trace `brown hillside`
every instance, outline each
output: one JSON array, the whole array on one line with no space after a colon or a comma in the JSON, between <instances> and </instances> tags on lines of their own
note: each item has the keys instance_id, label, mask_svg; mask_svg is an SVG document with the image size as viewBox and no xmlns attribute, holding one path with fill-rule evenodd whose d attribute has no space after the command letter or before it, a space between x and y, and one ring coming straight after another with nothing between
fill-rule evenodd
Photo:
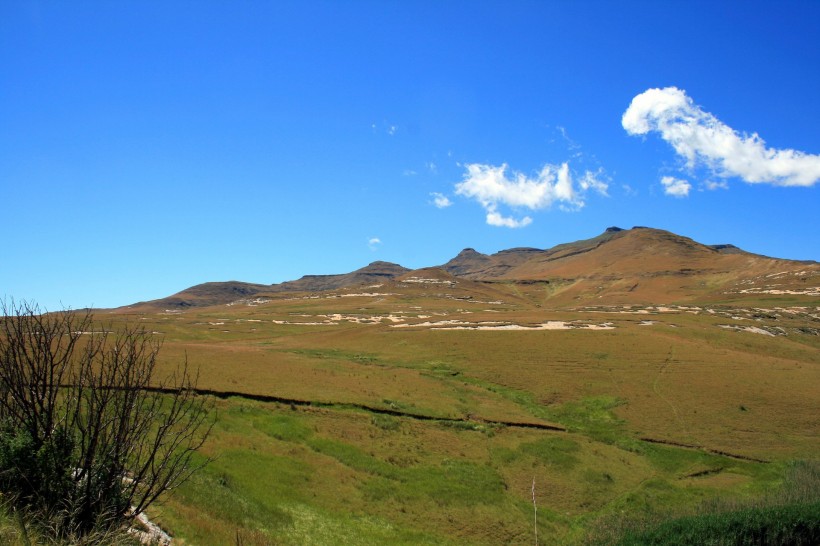
<instances>
[{"instance_id":1,"label":"brown hillside","mask_svg":"<svg viewBox=\"0 0 820 546\"><path fill-rule=\"evenodd\" d=\"M610 231L596 238L550 250L506 271L498 280L546 280L554 283L555 303L561 302L605 300L609 303L662 303L731 297L741 294L764 294L775 295L782 290L810 294L820 281L820 265L802 262L774 259L748 253L734 247L729 252L711 247L666 231L647 228L634 228L630 230Z\"/></svg>"},{"instance_id":2,"label":"brown hillside","mask_svg":"<svg viewBox=\"0 0 820 546\"><path fill-rule=\"evenodd\" d=\"M329 290L383 282L404 274L410 270L397 264L381 261L376 261L362 268L347 274L329 275L307 275L295 281L290 281L269 287L269 291L298 291L311 292Z\"/></svg>"},{"instance_id":3,"label":"brown hillside","mask_svg":"<svg viewBox=\"0 0 820 546\"><path fill-rule=\"evenodd\" d=\"M273 285L250 284L233 281L198 285L166 298L131 306L170 309L182 309L225 304L288 292L321 292L401 281L406 288L416 282L417 287L458 283L461 292L479 289L477 283L510 283L522 286L529 300L552 306L614 304L657 304L708 301L770 300L784 297L813 298L820 295L820 264L770 258L746 252L732 245L725 244L709 246L667 231L641 227L626 230L612 227L594 238L558 245L550 249L514 248L487 255L468 247L443 266L412 271L398 264L378 261L350 273L334 275L307 275L297 280Z\"/></svg>"}]
</instances>

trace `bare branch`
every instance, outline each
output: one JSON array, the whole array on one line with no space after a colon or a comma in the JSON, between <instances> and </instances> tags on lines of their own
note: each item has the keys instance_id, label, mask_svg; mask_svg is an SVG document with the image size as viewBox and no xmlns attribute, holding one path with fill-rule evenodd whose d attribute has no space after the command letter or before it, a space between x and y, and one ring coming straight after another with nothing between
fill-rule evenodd
<instances>
[{"instance_id":1,"label":"bare branch","mask_svg":"<svg viewBox=\"0 0 820 546\"><path fill-rule=\"evenodd\" d=\"M194 456L206 440L213 425L210 400L195 394L197 377L190 374L187 360L168 378L157 381L155 373L161 341L144 329L130 326L117 330L97 325L89 312L43 313L35 304L0 303L0 490L17 498L22 506L64 516L63 529L75 534L93 530L101 521L122 522L144 511L150 504L185 481L202 464L194 464Z\"/></svg>"}]
</instances>

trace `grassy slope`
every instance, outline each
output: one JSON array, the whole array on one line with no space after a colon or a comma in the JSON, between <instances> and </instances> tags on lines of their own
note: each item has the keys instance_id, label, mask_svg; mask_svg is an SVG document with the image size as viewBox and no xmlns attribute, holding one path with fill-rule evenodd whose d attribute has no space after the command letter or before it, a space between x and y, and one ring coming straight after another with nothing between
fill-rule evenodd
<instances>
[{"instance_id":1,"label":"grassy slope","mask_svg":"<svg viewBox=\"0 0 820 546\"><path fill-rule=\"evenodd\" d=\"M239 398L219 401L220 421L206 452L217 460L167 501L157 515L163 524L190 544L264 544L520 544L533 542L532 483L535 479L541 542L579 542L594 519L609 514L684 510L715 496L754 497L777 486L786 460L816 456L820 375L820 338L798 330L818 327L810 311L768 313L770 318L754 317L754 309L719 308L646 314L638 309L544 310L550 286L477 285L462 293L458 287L387 287L367 291L393 295L320 299L281 299L256 307L219 307L192 312L111 318L137 320L166 336L162 356L167 366L186 355L201 370L200 387L339 404L323 407L254 402ZM443 320L504 321L530 326L550 319L614 325L614 330L526 331L432 330L428 327L397 327L388 319L363 325L345 321L319 326L278 324L271 321L322 322L335 313L361 318L402 314L405 324ZM365 412L342 404L356 404L466 421L428 421ZM570 430L566 433L487 424L486 420L559 423ZM725 325L781 327L789 335L773 337L718 327ZM688 448L641 441L641 437L704 448ZM724 455L718 452L773 462L766 464ZM778 305L802 303L794 298Z\"/></svg>"}]
</instances>

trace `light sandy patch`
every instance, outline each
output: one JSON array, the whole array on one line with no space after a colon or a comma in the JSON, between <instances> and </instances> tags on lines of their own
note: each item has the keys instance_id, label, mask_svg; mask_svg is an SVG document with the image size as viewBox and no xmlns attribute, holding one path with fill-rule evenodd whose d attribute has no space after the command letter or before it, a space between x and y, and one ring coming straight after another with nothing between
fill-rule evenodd
<instances>
[{"instance_id":1,"label":"light sandy patch","mask_svg":"<svg viewBox=\"0 0 820 546\"><path fill-rule=\"evenodd\" d=\"M598 325L592 324L580 326L576 326L577 328L581 328L595 330L609 330L614 329L614 324L609 322Z\"/></svg>"},{"instance_id":2,"label":"light sandy patch","mask_svg":"<svg viewBox=\"0 0 820 546\"><path fill-rule=\"evenodd\" d=\"M271 323L279 325L285 325L308 326L319 326L338 325L338 323L330 321L316 322L299 322L280 320L272 320Z\"/></svg>"},{"instance_id":3,"label":"light sandy patch","mask_svg":"<svg viewBox=\"0 0 820 546\"><path fill-rule=\"evenodd\" d=\"M403 283L428 284L452 286L458 283L456 281L436 279L431 278L413 277L402 280Z\"/></svg>"},{"instance_id":4,"label":"light sandy patch","mask_svg":"<svg viewBox=\"0 0 820 546\"><path fill-rule=\"evenodd\" d=\"M652 313L647 309L638 309L634 310L630 309L618 309L620 310L612 309L582 309L581 312L590 313L599 313L610 314L614 313L621 314L638 314L643 315Z\"/></svg>"},{"instance_id":5,"label":"light sandy patch","mask_svg":"<svg viewBox=\"0 0 820 546\"><path fill-rule=\"evenodd\" d=\"M820 296L820 287L812 287L798 290L776 289L765 289L757 288L743 289L738 292L748 294L761 294L784 295L797 295Z\"/></svg>"},{"instance_id":6,"label":"light sandy patch","mask_svg":"<svg viewBox=\"0 0 820 546\"><path fill-rule=\"evenodd\" d=\"M721 328L728 329L736 331L743 331L747 332L775 337L775 334L764 329L752 326L726 325L717 325Z\"/></svg>"},{"instance_id":7,"label":"light sandy patch","mask_svg":"<svg viewBox=\"0 0 820 546\"><path fill-rule=\"evenodd\" d=\"M614 329L613 323L593 324L582 324L570 323L563 321L549 321L535 326L527 326L512 324L494 325L490 325L483 323L465 323L464 325L440 327L432 329L439 330L493 330L497 331L526 330L572 330L576 329L599 330L609 330Z\"/></svg>"},{"instance_id":8,"label":"light sandy patch","mask_svg":"<svg viewBox=\"0 0 820 546\"><path fill-rule=\"evenodd\" d=\"M331 295L326 296L326 299L342 298L353 297L379 297L392 296L397 294L391 293L387 293L368 292L364 293L350 293Z\"/></svg>"},{"instance_id":9,"label":"light sandy patch","mask_svg":"<svg viewBox=\"0 0 820 546\"><path fill-rule=\"evenodd\" d=\"M392 325L392 327L397 328L401 327L402 328L438 328L446 326L466 326L477 327L476 323L467 322L453 319L455 320L448 320L432 322L428 321L417 323L407 323Z\"/></svg>"}]
</instances>

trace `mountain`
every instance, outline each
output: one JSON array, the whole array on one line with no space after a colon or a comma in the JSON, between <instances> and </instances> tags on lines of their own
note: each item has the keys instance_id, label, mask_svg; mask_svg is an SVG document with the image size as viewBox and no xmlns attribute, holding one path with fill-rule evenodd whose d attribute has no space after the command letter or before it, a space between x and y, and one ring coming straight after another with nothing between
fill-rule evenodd
<instances>
[{"instance_id":1,"label":"mountain","mask_svg":"<svg viewBox=\"0 0 820 546\"><path fill-rule=\"evenodd\" d=\"M141 302L128 307L160 307L164 309L182 310L188 308L231 303L235 301L253 299L262 295L285 291L294 292L311 292L328 291L350 286L364 285L382 282L399 276L410 271L400 265L381 261L376 261L360 269L347 274L329 275L306 275L297 280L269 285L245 283L234 281L205 283L191 287L169 297L147 302Z\"/></svg>"},{"instance_id":2,"label":"mountain","mask_svg":"<svg viewBox=\"0 0 820 546\"><path fill-rule=\"evenodd\" d=\"M377 261L350 273L334 275L307 275L297 280L271 285L243 283L235 281L206 283L189 288L170 297L134 305L177 309L229 303L287 292L317 292L403 281L415 278L468 281L495 284L540 285L547 288L538 297L554 306L585 303L634 304L656 304L702 300L721 301L758 297L791 296L820 296L820 266L817 262L776 259L747 252L730 244L706 245L667 231L644 227L625 229L610 227L598 236L545 249L529 248L514 248L487 255L468 247L444 265L414 271L393 263Z\"/></svg>"},{"instance_id":3,"label":"mountain","mask_svg":"<svg viewBox=\"0 0 820 546\"><path fill-rule=\"evenodd\" d=\"M202 307L227 303L245 298L249 298L259 293L271 290L269 285L247 283L236 281L228 281L226 282L210 282L196 285L166 298L145 302L141 302L128 307L147 306L158 306L163 308L180 310L192 307Z\"/></svg>"},{"instance_id":4,"label":"mountain","mask_svg":"<svg viewBox=\"0 0 820 546\"><path fill-rule=\"evenodd\" d=\"M333 290L346 287L378 283L392 279L410 271L409 269L390 262L376 261L363 268L347 274L327 275L307 275L295 281L289 281L269 287L268 290L281 291L295 291L312 292Z\"/></svg>"},{"instance_id":5,"label":"mountain","mask_svg":"<svg viewBox=\"0 0 820 546\"><path fill-rule=\"evenodd\" d=\"M820 281L820 268L817 263L775 259L750 253L729 245L708 246L688 238L665 231L641 227L628 230L609 230L595 238L566 245L560 245L509 269L495 280L550 280L557 285L553 294L554 304L600 299L612 303L660 303L701 299L724 299L732 294L812 294Z\"/></svg>"},{"instance_id":6,"label":"mountain","mask_svg":"<svg viewBox=\"0 0 820 546\"><path fill-rule=\"evenodd\" d=\"M464 250L452 260L440 267L445 270L457 276L473 279L482 280L506 278L515 278L514 269L528 262L566 257L578 253L586 252L594 249L604 242L609 240L617 233L625 231L616 227L610 227L602 234L594 238L571 243L561 244L547 250L542 250L534 248L515 248L488 255L481 254L470 248Z\"/></svg>"}]
</instances>

